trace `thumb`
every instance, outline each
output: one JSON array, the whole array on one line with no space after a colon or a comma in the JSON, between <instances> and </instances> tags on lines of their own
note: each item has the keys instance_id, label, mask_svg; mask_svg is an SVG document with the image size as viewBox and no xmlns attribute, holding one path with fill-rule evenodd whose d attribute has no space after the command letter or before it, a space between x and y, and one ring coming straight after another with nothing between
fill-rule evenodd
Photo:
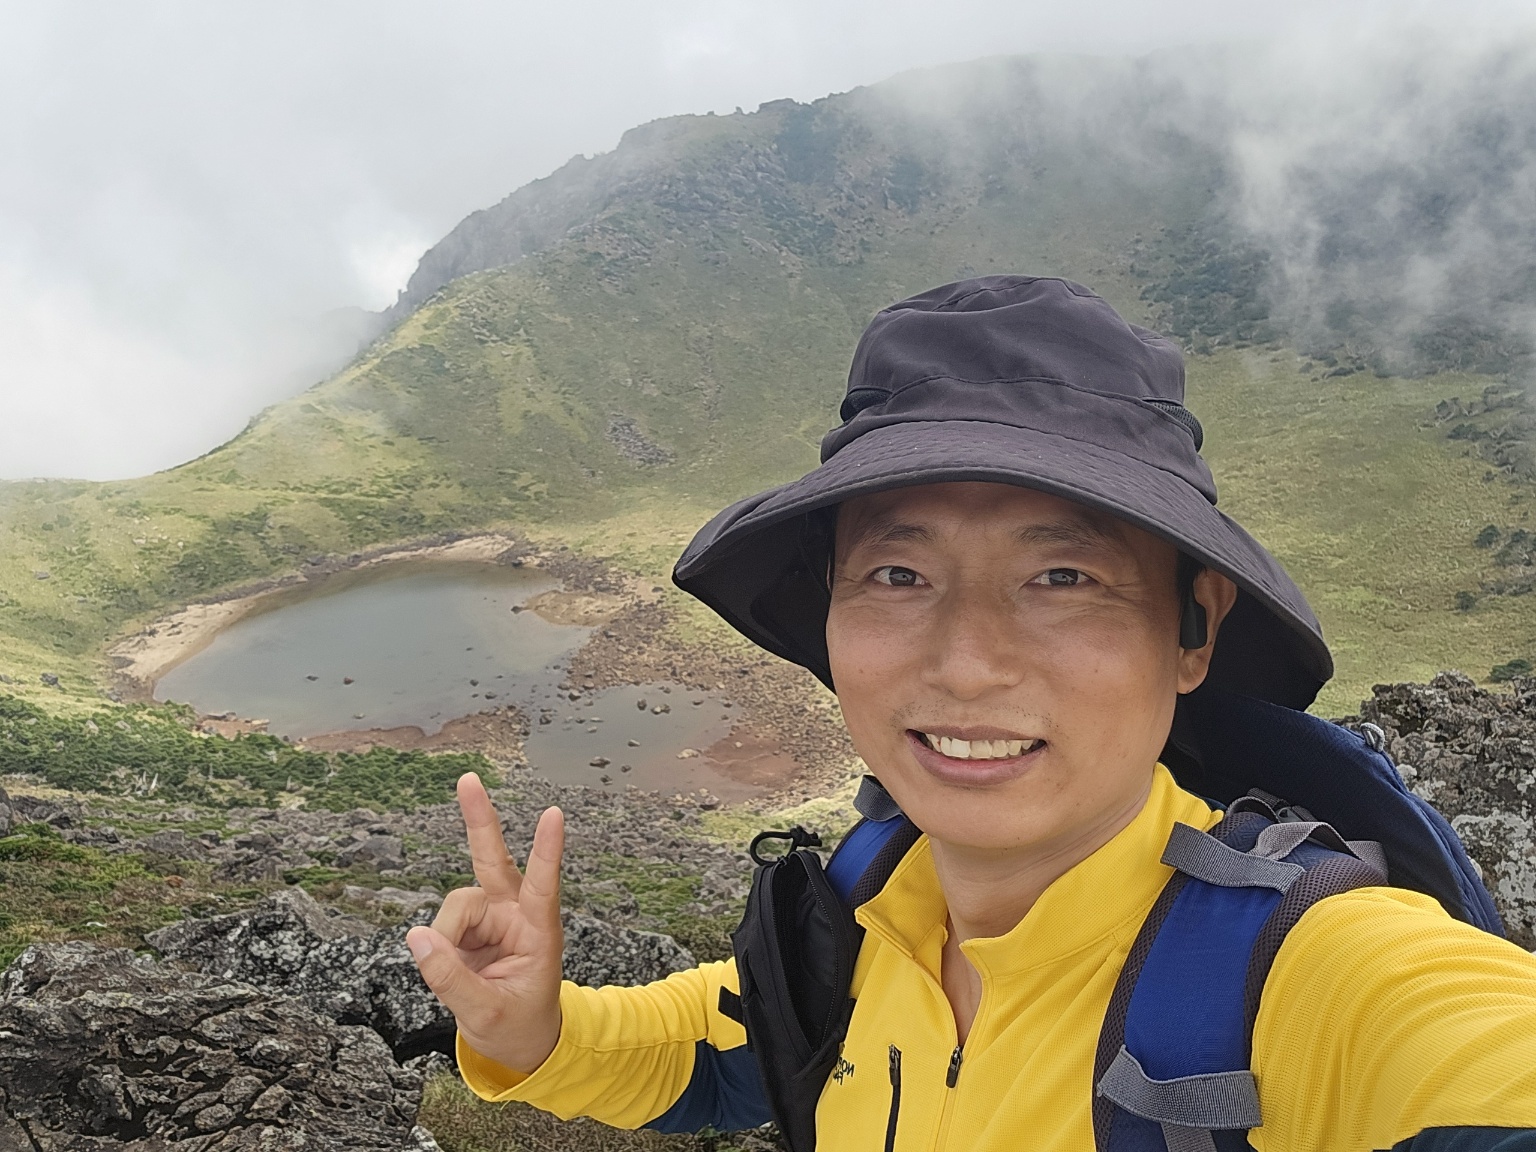
<instances>
[{"instance_id":1,"label":"thumb","mask_svg":"<svg viewBox=\"0 0 1536 1152\"><path fill-rule=\"evenodd\" d=\"M406 943L426 984L457 1019L473 1019L488 1007L492 991L488 983L465 964L454 947L443 934L430 927L419 926L411 929L406 936Z\"/></svg>"}]
</instances>

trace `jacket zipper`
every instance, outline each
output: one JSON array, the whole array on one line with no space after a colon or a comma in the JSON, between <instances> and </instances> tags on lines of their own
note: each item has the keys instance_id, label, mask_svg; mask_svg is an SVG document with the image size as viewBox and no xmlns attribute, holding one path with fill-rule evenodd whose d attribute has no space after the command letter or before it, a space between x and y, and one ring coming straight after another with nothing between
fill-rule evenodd
<instances>
[{"instance_id":1,"label":"jacket zipper","mask_svg":"<svg viewBox=\"0 0 1536 1152\"><path fill-rule=\"evenodd\" d=\"M886 1152L894 1152L899 1115L901 1091L901 1067L902 1051L893 1044L889 1048L889 1070L891 1089L891 1100L884 1148Z\"/></svg>"},{"instance_id":2,"label":"jacket zipper","mask_svg":"<svg viewBox=\"0 0 1536 1152\"><path fill-rule=\"evenodd\" d=\"M941 1111L940 1121L935 1148L942 1150L948 1144L948 1132L952 1117L956 1095L955 1091L963 1060L964 1052L963 1045L957 1044L951 1054L945 1077L946 1092L943 1107Z\"/></svg>"}]
</instances>

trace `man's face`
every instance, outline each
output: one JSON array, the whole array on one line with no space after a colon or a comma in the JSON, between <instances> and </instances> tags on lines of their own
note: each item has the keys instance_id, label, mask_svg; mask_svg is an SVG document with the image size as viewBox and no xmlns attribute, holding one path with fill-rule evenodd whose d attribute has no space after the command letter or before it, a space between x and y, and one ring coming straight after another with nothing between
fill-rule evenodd
<instances>
[{"instance_id":1,"label":"man's face","mask_svg":"<svg viewBox=\"0 0 1536 1152\"><path fill-rule=\"evenodd\" d=\"M915 823L940 842L982 850L1068 844L1140 809L1172 720L1176 694L1198 686L1208 665L1210 647L1189 654L1178 646L1177 550L1122 521L1048 494L1006 484L954 483L900 489L851 500L840 508L827 638L831 669L846 722L858 752ZM1204 572L1196 586L1214 633L1236 590L1224 577Z\"/></svg>"}]
</instances>

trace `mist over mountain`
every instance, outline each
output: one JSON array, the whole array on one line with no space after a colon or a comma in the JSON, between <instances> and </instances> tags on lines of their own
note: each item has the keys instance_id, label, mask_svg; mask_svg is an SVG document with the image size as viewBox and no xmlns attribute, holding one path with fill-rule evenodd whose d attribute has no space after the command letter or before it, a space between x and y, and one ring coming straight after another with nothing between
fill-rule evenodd
<instances>
[{"instance_id":1,"label":"mist over mountain","mask_svg":"<svg viewBox=\"0 0 1536 1152\"><path fill-rule=\"evenodd\" d=\"M1136 190L1165 217L1135 261L1158 322L1197 349L1221 340L1283 337L1354 367L1399 373L1462 368L1506 372L1530 354L1536 293L1536 41L1451 43L1406 37L1321 51L1309 61L1298 43L1163 52L1136 60L1081 57L998 58L928 70L807 104L773 101L754 115L673 118L633 129L612 153L572 162L463 221L425 255L390 318L406 316L445 283L471 272L514 264L563 240L607 228L646 250L649 239L625 224L638 205L648 205L676 228L731 229L761 219L797 259L853 264L916 216L965 213L986 205L1003 184L1068 160L1091 182Z\"/></svg>"}]
</instances>

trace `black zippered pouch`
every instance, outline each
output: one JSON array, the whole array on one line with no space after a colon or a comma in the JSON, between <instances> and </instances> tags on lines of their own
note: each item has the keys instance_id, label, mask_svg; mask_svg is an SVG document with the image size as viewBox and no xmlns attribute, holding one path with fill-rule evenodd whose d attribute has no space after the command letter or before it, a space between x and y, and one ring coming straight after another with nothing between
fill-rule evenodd
<instances>
[{"instance_id":1,"label":"black zippered pouch","mask_svg":"<svg viewBox=\"0 0 1536 1152\"><path fill-rule=\"evenodd\" d=\"M732 937L740 988L739 1005L723 992L721 1010L743 1022L759 1065L768 1101L791 1152L813 1152L816 1146L815 1109L822 1089L841 1051L854 1004L849 989L862 932L826 877L819 856L807 849L818 841L797 827L781 837L792 840L791 850L778 858L765 860L756 853L762 837L752 843L752 855L759 863L741 924ZM766 1059L776 1063L770 1076L762 1066Z\"/></svg>"}]
</instances>

